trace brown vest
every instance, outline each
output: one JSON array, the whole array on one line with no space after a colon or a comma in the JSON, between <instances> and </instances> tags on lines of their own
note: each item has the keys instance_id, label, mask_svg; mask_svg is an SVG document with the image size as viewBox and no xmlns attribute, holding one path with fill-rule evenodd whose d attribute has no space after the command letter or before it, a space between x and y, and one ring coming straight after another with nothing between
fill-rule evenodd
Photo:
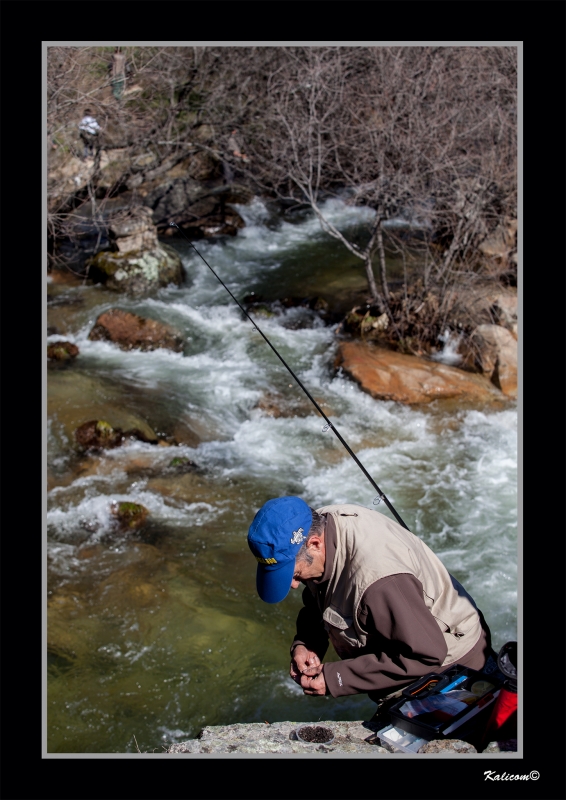
<instances>
[{"instance_id":1,"label":"brown vest","mask_svg":"<svg viewBox=\"0 0 566 800\"><path fill-rule=\"evenodd\" d=\"M366 644L367 634L359 624L358 617L361 599L367 588L377 580L397 573L408 573L415 576L423 586L423 598L427 607L436 620L444 636L448 651L442 666L455 662L475 645L481 635L481 623L475 603L458 581L452 577L439 559L424 542L397 523L379 512L354 504L328 505L317 510L319 514L331 514L336 526L336 555L324 602L323 620L336 651L342 657L355 657Z\"/></svg>"}]
</instances>

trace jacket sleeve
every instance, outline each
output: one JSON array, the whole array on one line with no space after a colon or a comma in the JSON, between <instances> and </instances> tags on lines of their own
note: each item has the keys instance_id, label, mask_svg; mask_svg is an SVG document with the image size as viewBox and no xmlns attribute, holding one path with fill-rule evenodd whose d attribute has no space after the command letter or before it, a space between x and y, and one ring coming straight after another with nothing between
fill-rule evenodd
<instances>
[{"instance_id":1,"label":"jacket sleeve","mask_svg":"<svg viewBox=\"0 0 566 800\"><path fill-rule=\"evenodd\" d=\"M304 644L307 648L316 652L322 662L322 660L328 648L328 634L324 627L321 613L316 600L307 586L302 593L303 606L298 615L296 624L297 630L295 637L291 646L291 656L295 647L300 644Z\"/></svg>"},{"instance_id":2,"label":"jacket sleeve","mask_svg":"<svg viewBox=\"0 0 566 800\"><path fill-rule=\"evenodd\" d=\"M393 690L409 683L430 671L441 666L447 654L447 646L439 626L424 603L422 585L415 576L408 574L395 574L375 582L364 593L358 614L358 619L362 627L368 634L368 644L365 654L338 662L327 662L323 669L328 691L334 697L389 689ZM367 653L368 648L374 652Z\"/></svg>"}]
</instances>

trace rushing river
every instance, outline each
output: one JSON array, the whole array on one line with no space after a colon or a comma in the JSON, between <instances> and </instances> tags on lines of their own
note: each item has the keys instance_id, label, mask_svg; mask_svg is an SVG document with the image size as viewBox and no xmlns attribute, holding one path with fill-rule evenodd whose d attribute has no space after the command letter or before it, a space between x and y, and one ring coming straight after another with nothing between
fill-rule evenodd
<instances>
[{"instance_id":1,"label":"rushing river","mask_svg":"<svg viewBox=\"0 0 566 800\"><path fill-rule=\"evenodd\" d=\"M256 563L246 545L247 529L257 509L270 497L297 493L313 507L346 500L374 508L375 491L278 360L189 245L175 241L188 273L184 287L163 289L151 299L130 299L95 285L49 286L49 342L64 338L77 344L81 353L69 368L48 370L46 575L48 595L47 752L105 753L155 750L197 735L201 727L238 722L368 718L376 707L363 695L340 699L306 697L288 676L289 648L301 599L297 590L276 606L264 604L255 593ZM473 596L490 624L496 649L517 634L517 405L494 409L433 404L419 409L375 400L333 369L336 331L309 308L281 308L280 313L255 320L324 410L410 528L430 545ZM240 300L252 292L269 300L288 295L354 298L364 287L363 268L308 215L292 221L273 220L258 201L240 210L248 226L227 242L201 241L195 245ZM115 306L171 324L185 336L185 353L123 351L111 344L87 339L98 314ZM98 455L83 456L74 449L73 430L89 419L103 419L123 429L145 426L182 444L167 448L138 442ZM143 533L126 535L116 532L110 505L123 499L143 504L150 513ZM360 214L336 203L330 212L341 227L358 224ZM184 472L170 466L173 457L187 457L200 468ZM270 405L286 413L270 413Z\"/></svg>"}]
</instances>

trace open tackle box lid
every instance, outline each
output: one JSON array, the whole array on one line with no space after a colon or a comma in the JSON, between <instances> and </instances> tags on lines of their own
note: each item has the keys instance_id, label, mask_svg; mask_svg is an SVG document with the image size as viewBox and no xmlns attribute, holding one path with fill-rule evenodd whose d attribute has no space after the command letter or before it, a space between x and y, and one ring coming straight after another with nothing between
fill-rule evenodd
<instances>
[{"instance_id":1,"label":"open tackle box lid","mask_svg":"<svg viewBox=\"0 0 566 800\"><path fill-rule=\"evenodd\" d=\"M493 703L499 695L503 684L497 673L487 674L458 665L454 665L441 673L429 673L413 684L403 690L402 698L389 708L390 722L397 728L427 740L449 738L455 738L454 732Z\"/></svg>"}]
</instances>

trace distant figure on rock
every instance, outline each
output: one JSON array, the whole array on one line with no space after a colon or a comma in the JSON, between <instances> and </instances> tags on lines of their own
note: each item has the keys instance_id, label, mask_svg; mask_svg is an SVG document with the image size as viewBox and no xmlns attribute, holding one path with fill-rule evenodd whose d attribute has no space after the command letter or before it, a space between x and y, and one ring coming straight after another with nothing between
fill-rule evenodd
<instances>
[{"instance_id":1,"label":"distant figure on rock","mask_svg":"<svg viewBox=\"0 0 566 800\"><path fill-rule=\"evenodd\" d=\"M121 47L116 47L109 66L109 70L111 74L111 82L113 95L119 102L123 96L126 80L126 58L122 51Z\"/></svg>"},{"instance_id":2,"label":"distant figure on rock","mask_svg":"<svg viewBox=\"0 0 566 800\"><path fill-rule=\"evenodd\" d=\"M224 184L232 183L234 179L234 171L229 161L235 158L247 163L251 159L241 151L241 146L237 138L237 130L233 130L230 135L227 142L227 152L222 164L223 168L223 179Z\"/></svg>"},{"instance_id":3,"label":"distant figure on rock","mask_svg":"<svg viewBox=\"0 0 566 800\"><path fill-rule=\"evenodd\" d=\"M84 115L79 125L80 136L84 144L83 161L87 158L89 154L93 157L98 149L98 134L101 128L97 121L92 115L92 110L88 108L84 110Z\"/></svg>"}]
</instances>

